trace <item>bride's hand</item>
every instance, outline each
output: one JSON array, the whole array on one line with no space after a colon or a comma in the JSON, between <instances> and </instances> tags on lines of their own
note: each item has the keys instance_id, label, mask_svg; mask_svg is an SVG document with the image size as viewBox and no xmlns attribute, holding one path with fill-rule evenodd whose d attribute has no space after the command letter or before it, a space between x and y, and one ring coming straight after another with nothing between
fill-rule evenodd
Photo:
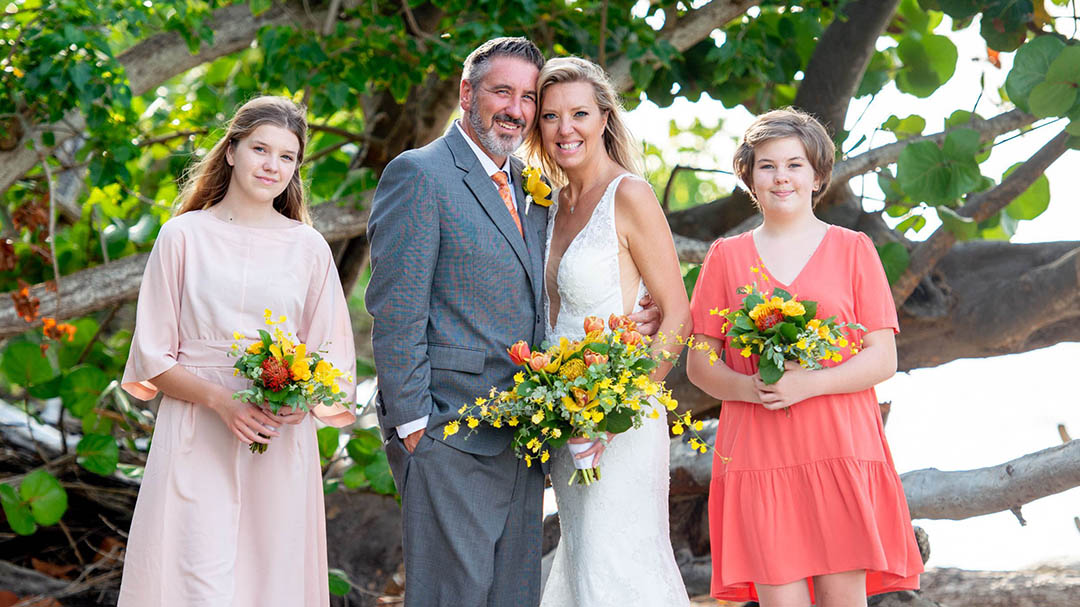
<instances>
[{"instance_id":1,"label":"bride's hand","mask_svg":"<svg viewBox=\"0 0 1080 607\"><path fill-rule=\"evenodd\" d=\"M592 442L595 441L592 447L580 453L575 455L575 459L583 459L587 457L593 456L592 467L597 467L600 461L600 457L606 448L606 444L612 440L615 435L610 432L606 432L606 440L591 439L584 437L576 437L572 438L567 442L579 444Z\"/></svg>"}]
</instances>

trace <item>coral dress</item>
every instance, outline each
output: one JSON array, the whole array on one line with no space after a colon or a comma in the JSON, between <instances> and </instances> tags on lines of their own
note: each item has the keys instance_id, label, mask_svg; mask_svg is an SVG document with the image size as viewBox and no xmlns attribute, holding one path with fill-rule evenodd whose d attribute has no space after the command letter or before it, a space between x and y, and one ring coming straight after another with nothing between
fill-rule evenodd
<instances>
[{"instance_id":1,"label":"coral dress","mask_svg":"<svg viewBox=\"0 0 1080 607\"><path fill-rule=\"evenodd\" d=\"M903 490L886 442L875 390L871 388L858 393L823 395L790 406L790 415L752 403L725 400L720 417L716 445L719 454L732 458L726 463L715 457L708 505L713 569L711 594L718 599L741 601L757 599L754 583L780 585L806 578L813 598L812 576L866 569L867 595L916 588L923 568ZM763 265L750 232L714 242L705 260L691 303L694 332L724 340L726 364L738 373L756 374L758 357L743 358L722 332L723 317L709 314L710 309L738 308L743 299L736 289L754 281L766 292L778 286L802 299L819 302L817 318L837 317L838 322L859 322L870 332L887 328L898 331L898 322L889 287L876 250L866 235L832 225L792 285L780 284ZM851 332L852 343L859 344L863 332ZM750 269L760 267L768 282Z\"/></svg>"},{"instance_id":2,"label":"coral dress","mask_svg":"<svg viewBox=\"0 0 1080 607\"><path fill-rule=\"evenodd\" d=\"M163 397L131 526L119 602L120 607L252 607L268 605L329 606L323 492L313 416L298 424L282 426L264 454L251 454L208 406ZM301 223L274 230L231 225L202 210L175 216L163 226L148 260L140 291L135 329L122 387L134 396L147 401L158 392L149 380L178 364L197 376L239 391L249 382L233 376L234 359L227 356L235 330L245 335L244 344L257 338L265 307L288 318L281 326L351 376L356 366L347 306L328 245L317 231ZM350 409L318 406L314 413L326 422L340 427L355 420ZM342 380L341 385L351 395L355 387Z\"/></svg>"}]
</instances>

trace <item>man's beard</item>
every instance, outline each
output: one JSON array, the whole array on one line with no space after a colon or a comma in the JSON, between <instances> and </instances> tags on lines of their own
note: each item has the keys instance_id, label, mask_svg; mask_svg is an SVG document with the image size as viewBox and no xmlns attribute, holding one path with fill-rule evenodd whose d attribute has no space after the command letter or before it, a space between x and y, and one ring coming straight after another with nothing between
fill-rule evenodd
<instances>
[{"instance_id":1,"label":"man's beard","mask_svg":"<svg viewBox=\"0 0 1080 607\"><path fill-rule=\"evenodd\" d=\"M490 153L497 156L509 156L520 146L524 139L525 124L523 120L513 118L505 114L494 114L490 127L484 124L474 101L466 116L468 122L483 147ZM495 120L517 124L522 127L519 136L495 134Z\"/></svg>"}]
</instances>

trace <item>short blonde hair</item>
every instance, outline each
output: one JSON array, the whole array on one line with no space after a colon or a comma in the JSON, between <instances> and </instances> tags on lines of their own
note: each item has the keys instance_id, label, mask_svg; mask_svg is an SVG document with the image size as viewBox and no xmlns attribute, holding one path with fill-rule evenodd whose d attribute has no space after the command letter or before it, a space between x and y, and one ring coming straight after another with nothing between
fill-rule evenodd
<instances>
[{"instance_id":1,"label":"short blonde hair","mask_svg":"<svg viewBox=\"0 0 1080 607\"><path fill-rule=\"evenodd\" d=\"M735 174L743 183L756 203L756 198L753 188L753 172L756 146L770 140L788 137L796 137L801 142L806 152L807 158L820 183L819 189L813 193L812 198L815 207L823 193L828 189L835 158L835 146L827 131L818 120L808 113L790 107L770 111L756 118L746 131L734 155L733 165Z\"/></svg>"},{"instance_id":2,"label":"short blonde hair","mask_svg":"<svg viewBox=\"0 0 1080 607\"><path fill-rule=\"evenodd\" d=\"M607 116L606 126L602 137L607 154L624 169L639 176L642 174L638 147L623 117L618 95L606 72L596 63L577 57L561 57L548 60L538 75L537 89L538 93L537 121L542 110L542 105L546 89L555 84L582 82L591 84L594 92L594 98L600 111ZM566 184L566 176L553 159L543 148L539 126L537 124L531 131L526 142L527 158L530 163L538 162L547 176L555 185L560 186Z\"/></svg>"}]
</instances>

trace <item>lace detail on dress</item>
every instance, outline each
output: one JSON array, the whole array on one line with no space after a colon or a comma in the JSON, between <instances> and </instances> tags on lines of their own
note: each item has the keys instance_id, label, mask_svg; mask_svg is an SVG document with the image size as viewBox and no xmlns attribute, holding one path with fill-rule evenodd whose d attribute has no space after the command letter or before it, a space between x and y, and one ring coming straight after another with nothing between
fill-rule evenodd
<instances>
[{"instance_id":1,"label":"lace detail on dress","mask_svg":"<svg viewBox=\"0 0 1080 607\"><path fill-rule=\"evenodd\" d=\"M668 520L669 444L665 418L661 417L615 437L601 456L602 480L589 487L567 484L574 467L565 447L553 455L551 474L560 516L561 536L543 594L541 607L565 607L572 604L587 607L682 607L690 604L671 546ZM561 304L555 327L548 326L548 339L553 342L562 337L577 339L584 337L583 321L588 314L603 317L624 312L614 214L615 191L624 174L612 180L585 227L568 246L557 272L557 287ZM549 252L557 205L549 215L546 244ZM550 299L545 297L545 323L550 323ZM643 283L639 283L638 300L645 292Z\"/></svg>"}]
</instances>

